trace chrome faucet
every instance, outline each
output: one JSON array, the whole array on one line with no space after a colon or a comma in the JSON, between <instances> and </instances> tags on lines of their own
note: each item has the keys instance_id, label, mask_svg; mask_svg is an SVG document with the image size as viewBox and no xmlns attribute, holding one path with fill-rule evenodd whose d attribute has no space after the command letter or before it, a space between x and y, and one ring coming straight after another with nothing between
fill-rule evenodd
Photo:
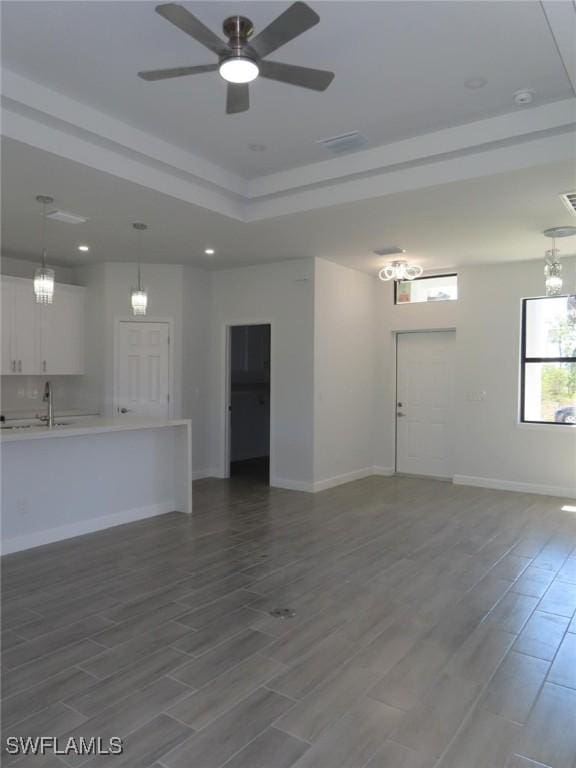
<instances>
[{"instance_id":1,"label":"chrome faucet","mask_svg":"<svg viewBox=\"0 0 576 768\"><path fill-rule=\"evenodd\" d=\"M46 415L43 419L48 427L54 427L54 421L53 399L52 390L50 381L46 381L44 387L43 402L47 402L47 411Z\"/></svg>"}]
</instances>

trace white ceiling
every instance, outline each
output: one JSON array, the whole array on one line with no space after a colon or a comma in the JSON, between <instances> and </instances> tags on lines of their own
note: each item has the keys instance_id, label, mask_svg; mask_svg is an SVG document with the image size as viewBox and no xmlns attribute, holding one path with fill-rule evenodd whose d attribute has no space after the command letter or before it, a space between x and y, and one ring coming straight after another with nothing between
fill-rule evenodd
<instances>
[{"instance_id":1,"label":"white ceiling","mask_svg":"<svg viewBox=\"0 0 576 768\"><path fill-rule=\"evenodd\" d=\"M319 256L374 273L386 260L372 255L372 249L386 245L399 245L408 249L407 256L431 269L492 262L541 258L549 242L541 234L543 228L574 223L574 219L562 204L558 194L574 187L574 167L564 162L374 198L369 200L247 223L241 222L9 139L2 140L2 210L4 251L25 258L37 257L40 247L41 218L34 198L36 194L53 194L58 207L88 216L90 222L75 227L51 221L48 225L48 241L53 262L74 265L98 261L134 261L139 254L147 262L187 263L215 269L282 259ZM144 220L151 229L144 235L141 254L130 223ZM91 244L90 254L79 254L75 247L82 241ZM209 258L202 253L208 244L216 249L216 256ZM571 241L560 244L566 254Z\"/></svg>"},{"instance_id":2,"label":"white ceiling","mask_svg":"<svg viewBox=\"0 0 576 768\"><path fill-rule=\"evenodd\" d=\"M252 88L252 108L248 113L231 116L224 115L225 87L217 73L150 84L136 78L137 70L210 62L213 55L154 13L154 2L2 2L2 57L4 67L209 160L234 173L250 178L321 161L329 156L316 140L357 129L375 146L519 109L512 104L512 93L521 88L535 89L534 107L574 95L539 2L414 1L408 2L312 2L321 17L320 24L270 58L334 70L337 78L324 95L267 81L257 81ZM252 18L258 30L286 8L287 2L223 2L186 3L187 7L216 31L227 14L242 13ZM463 82L472 77L485 77L488 85L478 91L465 89ZM267 152L252 152L249 144L266 144Z\"/></svg>"}]
</instances>

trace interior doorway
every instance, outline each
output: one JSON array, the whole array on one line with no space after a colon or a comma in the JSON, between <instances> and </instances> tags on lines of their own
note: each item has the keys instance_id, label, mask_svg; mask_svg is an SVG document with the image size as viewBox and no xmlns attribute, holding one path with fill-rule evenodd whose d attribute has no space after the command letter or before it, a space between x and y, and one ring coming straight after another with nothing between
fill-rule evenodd
<instances>
[{"instance_id":1,"label":"interior doorway","mask_svg":"<svg viewBox=\"0 0 576 768\"><path fill-rule=\"evenodd\" d=\"M229 421L228 462L229 476L233 478L244 478L269 485L270 467L270 386L271 324L251 324L247 325L234 325L229 328L229 360L228 405Z\"/></svg>"},{"instance_id":2,"label":"interior doorway","mask_svg":"<svg viewBox=\"0 0 576 768\"><path fill-rule=\"evenodd\" d=\"M170 417L171 409L170 338L170 322L136 321L122 321L117 322L115 343L116 347L114 409L116 415L124 418L143 417L166 419Z\"/></svg>"},{"instance_id":3,"label":"interior doorway","mask_svg":"<svg viewBox=\"0 0 576 768\"><path fill-rule=\"evenodd\" d=\"M397 387L396 410L396 472L444 478L452 478L454 474L453 434L454 428L453 416L454 390L453 382L455 335L453 331L397 333Z\"/></svg>"}]
</instances>

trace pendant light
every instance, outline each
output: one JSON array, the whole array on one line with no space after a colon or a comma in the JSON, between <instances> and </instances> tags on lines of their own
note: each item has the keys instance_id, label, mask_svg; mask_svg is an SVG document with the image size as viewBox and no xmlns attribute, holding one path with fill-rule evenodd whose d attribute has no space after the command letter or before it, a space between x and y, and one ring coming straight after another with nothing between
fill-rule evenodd
<instances>
[{"instance_id":1,"label":"pendant light","mask_svg":"<svg viewBox=\"0 0 576 768\"><path fill-rule=\"evenodd\" d=\"M137 275L137 286L131 290L131 305L133 316L145 316L147 311L148 298L146 289L142 287L141 276L141 265L140 261L141 245L141 232L147 230L147 224L137 222L132 224L133 229L137 231L138 235L138 252Z\"/></svg>"},{"instance_id":2,"label":"pendant light","mask_svg":"<svg viewBox=\"0 0 576 768\"><path fill-rule=\"evenodd\" d=\"M547 250L545 256L546 262L544 270L545 280L546 296L557 296L562 294L563 281L562 276L562 265L560 264L558 256L559 252L554 243L552 250Z\"/></svg>"},{"instance_id":3,"label":"pendant light","mask_svg":"<svg viewBox=\"0 0 576 768\"><path fill-rule=\"evenodd\" d=\"M51 196L39 195L35 198L42 206L42 253L41 266L36 269L34 274L33 287L36 303L41 304L52 304L54 295L54 285L55 271L46 266L46 206L55 202Z\"/></svg>"},{"instance_id":4,"label":"pendant light","mask_svg":"<svg viewBox=\"0 0 576 768\"><path fill-rule=\"evenodd\" d=\"M423 268L418 265L411 265L405 260L397 260L385 265L378 273L379 279L383 281L397 280L413 280L421 276L423 272Z\"/></svg>"},{"instance_id":5,"label":"pendant light","mask_svg":"<svg viewBox=\"0 0 576 768\"><path fill-rule=\"evenodd\" d=\"M546 296L557 296L562 295L563 286L562 271L562 266L559 260L559 251L556 247L556 238L573 237L576 233L576 227L572 226L561 226L547 229L543 234L547 237L551 238L553 242L553 247L545 252L545 269L544 267Z\"/></svg>"}]
</instances>

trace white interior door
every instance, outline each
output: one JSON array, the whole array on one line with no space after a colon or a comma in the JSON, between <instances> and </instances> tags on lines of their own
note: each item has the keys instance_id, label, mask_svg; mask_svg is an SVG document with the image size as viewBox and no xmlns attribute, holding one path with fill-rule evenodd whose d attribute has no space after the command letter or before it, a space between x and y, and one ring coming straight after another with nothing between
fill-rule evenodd
<instances>
[{"instance_id":1,"label":"white interior door","mask_svg":"<svg viewBox=\"0 0 576 768\"><path fill-rule=\"evenodd\" d=\"M397 335L397 372L396 435L397 445L396 468L398 472L439 477L453 477L452 427L453 405L453 363L455 339L455 332L427 332L423 333L403 333Z\"/></svg>"},{"instance_id":2,"label":"white interior door","mask_svg":"<svg viewBox=\"0 0 576 768\"><path fill-rule=\"evenodd\" d=\"M121 321L119 325L117 344L116 409L118 415L168 418L170 409L169 342L169 324L161 322L141 322Z\"/></svg>"}]
</instances>

